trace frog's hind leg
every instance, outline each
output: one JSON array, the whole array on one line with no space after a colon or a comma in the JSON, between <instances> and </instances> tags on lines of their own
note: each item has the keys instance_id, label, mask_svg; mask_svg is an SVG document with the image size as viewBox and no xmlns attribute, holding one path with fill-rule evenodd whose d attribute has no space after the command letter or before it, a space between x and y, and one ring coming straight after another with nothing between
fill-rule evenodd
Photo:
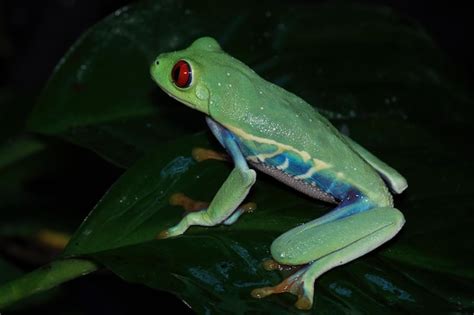
<instances>
[{"instance_id":1,"label":"frog's hind leg","mask_svg":"<svg viewBox=\"0 0 474 315\"><path fill-rule=\"evenodd\" d=\"M393 192L399 194L405 190L408 186L406 179L399 173L394 169L379 159L356 142L350 138L346 136L344 136L346 140L353 150L357 152L366 162L374 168L387 183Z\"/></svg>"},{"instance_id":2,"label":"frog's hind leg","mask_svg":"<svg viewBox=\"0 0 474 315\"><path fill-rule=\"evenodd\" d=\"M313 303L314 283L317 278L325 272L335 267L351 261L371 251L392 238L400 230L404 223L404 218L400 211L391 207L376 207L365 211L357 212L349 211L352 215L343 215L333 220L316 220L297 227L283 234L274 241L271 247L272 256L279 263L289 265L307 265L276 286L259 288L252 291L253 297L262 298L271 294L286 292L292 293L299 296L295 306L300 309L310 309ZM337 209L336 212L343 213L342 209ZM341 207L354 207L354 204Z\"/></svg>"}]
</instances>

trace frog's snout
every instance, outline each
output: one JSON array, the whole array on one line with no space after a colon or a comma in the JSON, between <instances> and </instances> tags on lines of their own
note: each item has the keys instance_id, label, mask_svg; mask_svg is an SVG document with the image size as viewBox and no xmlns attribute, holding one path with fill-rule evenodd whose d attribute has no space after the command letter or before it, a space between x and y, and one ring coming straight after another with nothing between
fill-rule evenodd
<instances>
[{"instance_id":1,"label":"frog's snout","mask_svg":"<svg viewBox=\"0 0 474 315\"><path fill-rule=\"evenodd\" d=\"M150 73L152 77L156 82L156 79L158 75L158 68L160 63L160 59L158 58L156 58L153 62L150 67Z\"/></svg>"}]
</instances>

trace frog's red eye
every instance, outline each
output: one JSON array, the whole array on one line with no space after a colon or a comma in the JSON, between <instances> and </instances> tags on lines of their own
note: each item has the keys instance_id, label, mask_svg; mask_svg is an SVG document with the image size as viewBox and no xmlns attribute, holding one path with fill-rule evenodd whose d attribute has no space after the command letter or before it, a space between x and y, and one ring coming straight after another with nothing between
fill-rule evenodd
<instances>
[{"instance_id":1,"label":"frog's red eye","mask_svg":"<svg viewBox=\"0 0 474 315\"><path fill-rule=\"evenodd\" d=\"M191 67L188 62L187 62L183 60L179 60L173 67L171 75L173 81L176 86L180 88L184 88L189 87L192 81L192 72Z\"/></svg>"}]
</instances>

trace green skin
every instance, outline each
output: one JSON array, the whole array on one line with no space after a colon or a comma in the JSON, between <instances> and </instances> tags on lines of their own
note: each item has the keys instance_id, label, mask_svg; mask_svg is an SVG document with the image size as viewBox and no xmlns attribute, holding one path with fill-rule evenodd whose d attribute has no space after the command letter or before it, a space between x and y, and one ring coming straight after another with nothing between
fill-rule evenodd
<instances>
[{"instance_id":1,"label":"green skin","mask_svg":"<svg viewBox=\"0 0 474 315\"><path fill-rule=\"evenodd\" d=\"M374 156L352 140L343 135L311 106L297 96L263 79L247 66L224 52L214 38L202 37L185 50L160 54L151 68L152 79L169 95L188 106L204 113L229 131L242 142L257 144L266 149L264 153L242 156L237 145L221 142L227 149L238 153L234 157L235 167L206 210L187 214L177 225L161 233L161 238L181 235L190 225L213 226L219 224L233 224L242 213L239 206L255 181L256 175L254 170L249 168L246 162L265 164L266 159L278 153L288 153L312 165L311 174L301 174L301 179L316 173L353 188L364 196L347 205L340 203L335 210L322 217L288 231L274 241L270 250L274 260L284 265L307 265L283 282L282 286L290 287L286 291L298 295L297 308L308 309L312 306L315 280L324 272L361 256L392 238L403 227L404 219L402 213L393 207L392 197L386 185L395 193L401 193L407 186L406 180L396 171ZM179 88L173 80L172 73L173 66L180 60L185 60L192 68L192 81L189 87ZM261 288L253 291L252 295L259 298L279 291L277 286L272 288ZM284 173L285 166L280 167Z\"/></svg>"}]
</instances>

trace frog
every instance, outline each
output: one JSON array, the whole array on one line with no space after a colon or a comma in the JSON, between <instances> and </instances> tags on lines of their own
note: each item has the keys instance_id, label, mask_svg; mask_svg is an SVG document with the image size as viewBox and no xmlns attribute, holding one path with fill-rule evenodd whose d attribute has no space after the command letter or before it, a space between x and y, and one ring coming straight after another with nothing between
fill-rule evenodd
<instances>
[{"instance_id":1,"label":"frog","mask_svg":"<svg viewBox=\"0 0 474 315\"><path fill-rule=\"evenodd\" d=\"M350 262L368 253L393 238L401 229L405 222L403 213L394 207L393 194L400 194L408 187L406 179L397 171L339 130L313 106L298 96L263 78L247 65L225 52L214 38L206 36L197 39L186 49L159 54L150 67L152 80L167 94L181 103L204 114L206 122L211 132L230 157L233 164L232 170L207 207L198 211L189 212L175 225L159 233L157 238L164 239L181 235L191 226L211 227L223 224L230 225L235 223L246 210L241 205L256 181L257 170L310 197L334 205L332 210L313 220L294 227L277 237L270 246L271 262L267 265L269 271L286 266L298 269L277 285L254 288L250 294L257 299L273 294L288 292L298 296L295 305L298 309L307 310L313 307L315 282L324 273L336 267Z\"/></svg>"}]
</instances>

